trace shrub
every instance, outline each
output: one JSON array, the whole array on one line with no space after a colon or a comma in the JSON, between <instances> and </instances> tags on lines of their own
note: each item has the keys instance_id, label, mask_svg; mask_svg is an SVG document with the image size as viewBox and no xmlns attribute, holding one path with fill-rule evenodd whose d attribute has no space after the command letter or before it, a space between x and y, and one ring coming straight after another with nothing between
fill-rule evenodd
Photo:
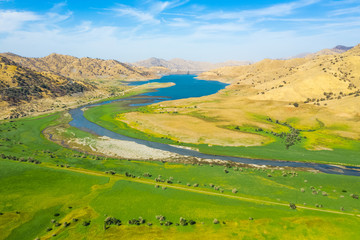
<instances>
[{"instance_id":1,"label":"shrub","mask_svg":"<svg viewBox=\"0 0 360 240\"><path fill-rule=\"evenodd\" d=\"M289 206L290 208L295 210L296 209L296 205L294 203L290 203Z\"/></svg>"},{"instance_id":2,"label":"shrub","mask_svg":"<svg viewBox=\"0 0 360 240\"><path fill-rule=\"evenodd\" d=\"M81 224L84 226L89 226L91 223L90 219L89 221L85 221Z\"/></svg>"},{"instance_id":3,"label":"shrub","mask_svg":"<svg viewBox=\"0 0 360 240\"><path fill-rule=\"evenodd\" d=\"M156 218L157 220L161 221L165 221L166 217L161 215L157 215Z\"/></svg>"},{"instance_id":4,"label":"shrub","mask_svg":"<svg viewBox=\"0 0 360 240\"><path fill-rule=\"evenodd\" d=\"M189 224L188 223L186 219L182 217L180 217L179 223L181 226L185 226Z\"/></svg>"},{"instance_id":5,"label":"shrub","mask_svg":"<svg viewBox=\"0 0 360 240\"><path fill-rule=\"evenodd\" d=\"M359 199L359 196L355 194L350 194L351 197L355 199Z\"/></svg>"},{"instance_id":6,"label":"shrub","mask_svg":"<svg viewBox=\"0 0 360 240\"><path fill-rule=\"evenodd\" d=\"M163 224L166 226L171 226L173 223L171 221L167 221Z\"/></svg>"},{"instance_id":7,"label":"shrub","mask_svg":"<svg viewBox=\"0 0 360 240\"><path fill-rule=\"evenodd\" d=\"M120 226L121 224L121 220L114 218L116 217L109 217L111 216L107 217L104 221L104 229L106 230L108 226L113 225Z\"/></svg>"}]
</instances>

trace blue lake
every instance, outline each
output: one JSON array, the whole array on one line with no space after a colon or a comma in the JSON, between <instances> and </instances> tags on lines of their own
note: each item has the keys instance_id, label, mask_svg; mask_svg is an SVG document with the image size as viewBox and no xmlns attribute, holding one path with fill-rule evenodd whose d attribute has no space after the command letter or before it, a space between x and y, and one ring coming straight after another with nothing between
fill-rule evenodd
<instances>
[{"instance_id":1,"label":"blue lake","mask_svg":"<svg viewBox=\"0 0 360 240\"><path fill-rule=\"evenodd\" d=\"M167 76L164 76L160 79L156 79L147 81L133 82L128 85L135 86L153 82L165 83L172 82L176 85L171 87L165 88L161 88L154 92L149 92L141 95L145 96L149 96L164 97L165 99L172 100L188 98L195 97L200 97L209 95L217 93L220 90L225 88L228 84L223 83L216 81L211 81L201 80L195 79L196 75L171 75Z\"/></svg>"}]
</instances>

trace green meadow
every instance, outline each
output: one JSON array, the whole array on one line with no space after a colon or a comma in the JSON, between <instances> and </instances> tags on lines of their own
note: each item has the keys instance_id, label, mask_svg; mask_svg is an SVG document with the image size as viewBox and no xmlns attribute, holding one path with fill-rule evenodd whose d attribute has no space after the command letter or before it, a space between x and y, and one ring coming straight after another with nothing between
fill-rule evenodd
<instances>
[{"instance_id":1,"label":"green meadow","mask_svg":"<svg viewBox=\"0 0 360 240\"><path fill-rule=\"evenodd\" d=\"M7 122L2 122L0 126L0 239L176 239L228 239L232 238L253 239L356 239L360 233L360 203L356 197L360 192L360 186L358 177L335 175L285 169L269 169L198 163L185 163L150 161L133 161L93 156L80 151L68 149L46 139L41 133L46 127L65 124L60 112L56 114ZM121 221L121 226L111 225L104 228L104 220L110 216ZM72 128L67 128L78 138L88 137L92 135ZM140 218L146 222L137 225L129 224L128 220ZM179 225L181 217L192 223L185 226ZM119 109L119 104L111 104L107 106ZM163 216L164 220L158 220L155 216ZM290 208L290 203L295 204L295 209ZM214 224L214 219L218 219L218 224Z\"/></svg>"},{"instance_id":2,"label":"green meadow","mask_svg":"<svg viewBox=\"0 0 360 240\"><path fill-rule=\"evenodd\" d=\"M131 137L168 144L172 144L186 146L195 148L203 153L216 155L220 155L273 160L284 160L304 162L311 162L355 166L359 166L360 160L360 142L354 140L346 139L346 147L342 148L336 147L331 151L325 150L309 150L305 148L309 141L319 141L317 134L325 134L308 132L301 133L303 137L307 137L306 141L296 144L288 149L286 149L282 138L273 136L264 132L255 132L254 129L240 129L243 131L258 134L275 139L271 143L260 146L237 147L225 146L219 146L215 145L182 143L166 137L157 136L134 129L130 127L125 123L116 119L119 114L134 111L140 111L146 113L146 111L151 111L151 107L143 107L137 108L128 106L129 102L114 102L109 104L93 107L85 111L84 116L89 120L103 127L118 133ZM326 135L322 137L330 141L335 141L333 135ZM343 138L341 141L345 141ZM259 121L264 121L260 119Z\"/></svg>"}]
</instances>

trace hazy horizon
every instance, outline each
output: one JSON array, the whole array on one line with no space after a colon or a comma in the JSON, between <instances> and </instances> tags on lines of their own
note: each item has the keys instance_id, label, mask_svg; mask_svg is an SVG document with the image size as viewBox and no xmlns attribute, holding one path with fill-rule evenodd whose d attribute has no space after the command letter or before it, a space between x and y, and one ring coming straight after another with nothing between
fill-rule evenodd
<instances>
[{"instance_id":1,"label":"hazy horizon","mask_svg":"<svg viewBox=\"0 0 360 240\"><path fill-rule=\"evenodd\" d=\"M23 0L0 0L0 52L10 52L27 57L41 57L54 53L63 54L79 57L88 57L106 59L114 59L124 62L134 62L154 57L169 60L175 58L197 61L222 62L230 60L241 61L258 61L265 58L279 59L291 57L306 52L315 52L325 48L332 48L337 45L354 46L360 42L360 0L325 1L321 0L269 1L218 1L190 0L158 1L146 0L117 2L108 0L98 1L41 1L31 2Z\"/></svg>"}]
</instances>

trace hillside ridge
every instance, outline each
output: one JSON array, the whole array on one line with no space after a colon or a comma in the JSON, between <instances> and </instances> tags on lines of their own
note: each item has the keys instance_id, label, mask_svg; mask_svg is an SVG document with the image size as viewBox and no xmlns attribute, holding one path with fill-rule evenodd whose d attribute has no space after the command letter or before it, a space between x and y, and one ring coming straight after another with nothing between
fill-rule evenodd
<instances>
[{"instance_id":1,"label":"hillside ridge","mask_svg":"<svg viewBox=\"0 0 360 240\"><path fill-rule=\"evenodd\" d=\"M134 67L116 60L106 60L95 58L83 57L85 58L79 58L68 55L53 53L47 56L39 58L30 58L24 57L11 53L4 53L0 55L3 56L15 62L21 66L39 72L49 72L66 77L79 80L89 79L87 80L108 79L123 79L132 80L156 78L158 73L164 72L168 71L163 68L155 68L151 69L145 68Z\"/></svg>"}]
</instances>

